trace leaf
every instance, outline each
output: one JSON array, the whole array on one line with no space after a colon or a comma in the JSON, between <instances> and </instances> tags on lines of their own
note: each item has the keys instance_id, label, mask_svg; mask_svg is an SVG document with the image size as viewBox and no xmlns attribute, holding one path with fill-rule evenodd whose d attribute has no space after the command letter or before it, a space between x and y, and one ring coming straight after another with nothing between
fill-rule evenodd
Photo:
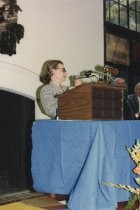
<instances>
[{"instance_id":1,"label":"leaf","mask_svg":"<svg viewBox=\"0 0 140 210\"><path fill-rule=\"evenodd\" d=\"M127 203L127 206L123 209L126 210L132 210L133 209L135 205L137 200L138 200L138 197L137 196L132 194L132 197L130 197Z\"/></svg>"},{"instance_id":2,"label":"leaf","mask_svg":"<svg viewBox=\"0 0 140 210\"><path fill-rule=\"evenodd\" d=\"M105 72L104 66L96 65L95 67L96 71L103 72Z\"/></svg>"},{"instance_id":3,"label":"leaf","mask_svg":"<svg viewBox=\"0 0 140 210\"><path fill-rule=\"evenodd\" d=\"M140 178L136 178L134 179L137 184L140 185Z\"/></svg>"}]
</instances>

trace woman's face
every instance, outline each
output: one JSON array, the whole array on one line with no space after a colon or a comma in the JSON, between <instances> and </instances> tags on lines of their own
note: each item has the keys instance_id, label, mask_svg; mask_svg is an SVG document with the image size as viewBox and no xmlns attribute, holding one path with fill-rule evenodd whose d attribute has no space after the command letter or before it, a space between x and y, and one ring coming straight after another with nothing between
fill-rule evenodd
<instances>
[{"instance_id":1,"label":"woman's face","mask_svg":"<svg viewBox=\"0 0 140 210\"><path fill-rule=\"evenodd\" d=\"M67 73L65 69L63 64L58 64L57 68L53 69L52 70L53 75L51 76L56 79L58 79L56 80L60 82L60 83L65 81L67 76Z\"/></svg>"}]
</instances>

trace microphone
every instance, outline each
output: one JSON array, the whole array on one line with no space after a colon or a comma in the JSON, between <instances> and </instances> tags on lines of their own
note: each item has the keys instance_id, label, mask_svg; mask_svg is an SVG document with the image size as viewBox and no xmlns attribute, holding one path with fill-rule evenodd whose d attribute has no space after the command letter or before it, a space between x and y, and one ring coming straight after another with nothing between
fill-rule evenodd
<instances>
[{"instance_id":1,"label":"microphone","mask_svg":"<svg viewBox=\"0 0 140 210\"><path fill-rule=\"evenodd\" d=\"M74 76L74 79L80 79L84 78L95 77L93 76L98 77L92 73L97 73L91 70L87 70L85 71L84 71L79 75Z\"/></svg>"},{"instance_id":2,"label":"microphone","mask_svg":"<svg viewBox=\"0 0 140 210\"><path fill-rule=\"evenodd\" d=\"M72 77L75 79L80 79L85 78L96 77L96 78L98 82L100 81L104 81L108 83L112 81L113 81L113 85L114 83L114 81L112 77L111 78L111 73L108 71L104 72L98 71L86 70L88 71L83 71L81 75L77 75Z\"/></svg>"}]
</instances>

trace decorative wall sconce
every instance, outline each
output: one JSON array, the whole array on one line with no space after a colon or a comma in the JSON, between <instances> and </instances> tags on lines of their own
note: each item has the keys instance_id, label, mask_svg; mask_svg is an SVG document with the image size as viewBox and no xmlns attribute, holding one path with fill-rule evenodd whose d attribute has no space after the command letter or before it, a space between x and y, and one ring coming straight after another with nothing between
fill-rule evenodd
<instances>
[{"instance_id":1,"label":"decorative wall sconce","mask_svg":"<svg viewBox=\"0 0 140 210\"><path fill-rule=\"evenodd\" d=\"M0 0L0 53L2 54L6 54L10 56L14 54L16 54L16 44L20 42L21 38L25 37L24 36L24 27L20 24L17 23L18 17L18 12L23 10L17 5L17 0Z\"/></svg>"}]
</instances>

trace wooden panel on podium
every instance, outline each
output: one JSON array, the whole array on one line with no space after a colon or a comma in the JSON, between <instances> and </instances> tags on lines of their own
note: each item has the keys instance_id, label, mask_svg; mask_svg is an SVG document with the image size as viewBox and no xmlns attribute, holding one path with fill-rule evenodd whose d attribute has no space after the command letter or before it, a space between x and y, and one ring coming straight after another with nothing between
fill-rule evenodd
<instances>
[{"instance_id":1,"label":"wooden panel on podium","mask_svg":"<svg viewBox=\"0 0 140 210\"><path fill-rule=\"evenodd\" d=\"M81 120L102 119L119 119L117 120L123 119L123 89L115 86L113 86L106 84L91 83L89 84L84 84L76 87L58 96L58 111L59 119L72 120L77 119Z\"/></svg>"}]
</instances>

